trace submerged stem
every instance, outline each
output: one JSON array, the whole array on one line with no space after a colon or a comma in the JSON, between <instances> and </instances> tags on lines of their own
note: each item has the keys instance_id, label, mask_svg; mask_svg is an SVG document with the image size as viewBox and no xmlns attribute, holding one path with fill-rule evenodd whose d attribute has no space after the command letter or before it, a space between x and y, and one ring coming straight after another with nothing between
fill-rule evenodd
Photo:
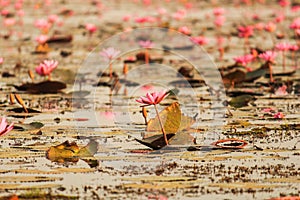
<instances>
[{"instance_id":1,"label":"submerged stem","mask_svg":"<svg viewBox=\"0 0 300 200\"><path fill-rule=\"evenodd\" d=\"M163 127L163 125L160 117L157 109L156 104L154 104L154 108L155 108L158 119L161 127L162 133L163 131L164 138L166 145L168 145L168 141L166 133Z\"/></svg>"}]
</instances>

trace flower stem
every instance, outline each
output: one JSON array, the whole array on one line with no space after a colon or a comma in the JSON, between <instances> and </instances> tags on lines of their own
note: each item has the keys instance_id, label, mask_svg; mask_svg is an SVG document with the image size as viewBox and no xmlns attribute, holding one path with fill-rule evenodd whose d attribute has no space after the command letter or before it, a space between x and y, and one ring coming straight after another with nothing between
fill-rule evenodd
<instances>
[{"instance_id":1,"label":"flower stem","mask_svg":"<svg viewBox=\"0 0 300 200\"><path fill-rule=\"evenodd\" d=\"M168 141L166 133L163 127L162 122L157 109L156 104L154 104L154 108L155 108L158 119L161 127L162 133L163 131L164 138L166 145L168 145Z\"/></svg>"},{"instance_id":2,"label":"flower stem","mask_svg":"<svg viewBox=\"0 0 300 200\"><path fill-rule=\"evenodd\" d=\"M112 77L112 64L110 60L109 69L109 73L111 79Z\"/></svg>"},{"instance_id":3,"label":"flower stem","mask_svg":"<svg viewBox=\"0 0 300 200\"><path fill-rule=\"evenodd\" d=\"M149 64L149 53L147 48L146 47L145 54L145 63L148 64Z\"/></svg>"},{"instance_id":4,"label":"flower stem","mask_svg":"<svg viewBox=\"0 0 300 200\"><path fill-rule=\"evenodd\" d=\"M283 64L282 62L283 66L283 71L285 71L285 64L286 66L285 57L285 51L282 51L282 55L283 59L282 57Z\"/></svg>"},{"instance_id":5,"label":"flower stem","mask_svg":"<svg viewBox=\"0 0 300 200\"><path fill-rule=\"evenodd\" d=\"M270 82L274 82L273 77L273 73L272 75L273 71L272 73L272 67L271 63L268 63L269 70L270 76Z\"/></svg>"}]
</instances>

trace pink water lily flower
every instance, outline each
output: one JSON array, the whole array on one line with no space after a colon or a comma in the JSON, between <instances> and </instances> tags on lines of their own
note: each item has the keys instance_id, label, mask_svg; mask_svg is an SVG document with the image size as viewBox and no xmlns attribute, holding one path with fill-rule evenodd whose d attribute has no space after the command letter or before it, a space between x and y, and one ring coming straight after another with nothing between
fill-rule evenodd
<instances>
[{"instance_id":1,"label":"pink water lily flower","mask_svg":"<svg viewBox=\"0 0 300 200\"><path fill-rule=\"evenodd\" d=\"M179 27L178 31L184 34L188 35L192 34L191 33L190 29L186 26L181 26L183 27Z\"/></svg>"},{"instance_id":2,"label":"pink water lily flower","mask_svg":"<svg viewBox=\"0 0 300 200\"><path fill-rule=\"evenodd\" d=\"M160 91L162 92L158 92L148 93L147 92L146 97L142 97L142 96L138 99L136 101L143 104L150 105L154 105L159 104L168 94L164 91Z\"/></svg>"},{"instance_id":3,"label":"pink water lily flower","mask_svg":"<svg viewBox=\"0 0 300 200\"><path fill-rule=\"evenodd\" d=\"M286 95L289 93L286 91L287 87L288 86L284 85L280 87L275 91L275 95Z\"/></svg>"},{"instance_id":4,"label":"pink water lily flower","mask_svg":"<svg viewBox=\"0 0 300 200\"><path fill-rule=\"evenodd\" d=\"M90 35L94 33L97 29L96 25L95 25L91 23L87 23L85 26L85 28L89 33Z\"/></svg>"},{"instance_id":5,"label":"pink water lily flower","mask_svg":"<svg viewBox=\"0 0 300 200\"><path fill-rule=\"evenodd\" d=\"M173 18L178 21L183 19L186 15L186 10L185 10L181 9L183 10L179 10L171 16L173 17Z\"/></svg>"},{"instance_id":6,"label":"pink water lily flower","mask_svg":"<svg viewBox=\"0 0 300 200\"><path fill-rule=\"evenodd\" d=\"M224 8L218 7L213 10L213 14L216 16L223 15L225 12Z\"/></svg>"},{"instance_id":7,"label":"pink water lily flower","mask_svg":"<svg viewBox=\"0 0 300 200\"><path fill-rule=\"evenodd\" d=\"M15 25L16 24L16 20L13 18L6 18L3 22L6 27L10 27Z\"/></svg>"},{"instance_id":8,"label":"pink water lily flower","mask_svg":"<svg viewBox=\"0 0 300 200\"><path fill-rule=\"evenodd\" d=\"M3 117L1 120L0 125L0 136L4 136L5 135L13 129L13 127L14 123L11 123L8 127L8 124L6 118Z\"/></svg>"},{"instance_id":9,"label":"pink water lily flower","mask_svg":"<svg viewBox=\"0 0 300 200\"><path fill-rule=\"evenodd\" d=\"M266 61L266 64L268 64L270 77L270 81L273 82L274 82L273 77L272 71L272 67L271 64L275 62L276 52L272 51L267 51L263 53L258 55L259 57L260 58Z\"/></svg>"},{"instance_id":10,"label":"pink water lily flower","mask_svg":"<svg viewBox=\"0 0 300 200\"><path fill-rule=\"evenodd\" d=\"M281 51L285 51L289 50L291 45L287 43L283 42L282 43L278 43L275 47L277 50Z\"/></svg>"},{"instance_id":11,"label":"pink water lily flower","mask_svg":"<svg viewBox=\"0 0 300 200\"><path fill-rule=\"evenodd\" d=\"M34 24L35 26L36 27L40 29L48 29L52 26L51 25L47 20L43 19L39 19L37 20L36 20Z\"/></svg>"},{"instance_id":12,"label":"pink water lily flower","mask_svg":"<svg viewBox=\"0 0 300 200\"><path fill-rule=\"evenodd\" d=\"M58 19L58 16L53 14L54 15L49 15L48 18L48 22L52 23L52 24L58 21L59 17Z\"/></svg>"},{"instance_id":13,"label":"pink water lily flower","mask_svg":"<svg viewBox=\"0 0 300 200\"><path fill-rule=\"evenodd\" d=\"M199 45L204 45L208 43L208 39L206 37L202 36L198 36L196 37L192 37L191 40L195 43Z\"/></svg>"},{"instance_id":14,"label":"pink water lily flower","mask_svg":"<svg viewBox=\"0 0 300 200\"><path fill-rule=\"evenodd\" d=\"M53 70L58 66L58 61L52 60L45 60L37 66L36 69L35 69L38 74L42 76L49 76L50 79L50 75Z\"/></svg>"},{"instance_id":15,"label":"pink water lily flower","mask_svg":"<svg viewBox=\"0 0 300 200\"><path fill-rule=\"evenodd\" d=\"M219 15L219 17L218 15L214 21L215 26L220 27L224 25L222 24L224 24L226 20L225 16L221 15Z\"/></svg>"},{"instance_id":16,"label":"pink water lily flower","mask_svg":"<svg viewBox=\"0 0 300 200\"><path fill-rule=\"evenodd\" d=\"M295 51L299 50L299 49L298 45L290 45L289 48L290 51Z\"/></svg>"},{"instance_id":17,"label":"pink water lily flower","mask_svg":"<svg viewBox=\"0 0 300 200\"><path fill-rule=\"evenodd\" d=\"M148 92L146 95L146 97L141 96L139 99L136 99L137 102L140 103L148 105L152 105L154 106L161 129L162 132L164 137L165 144L168 145L168 140L167 135L164 128L162 121L159 115L158 110L156 105L160 103L168 94L167 92L163 91L159 92L155 92L151 93Z\"/></svg>"},{"instance_id":18,"label":"pink water lily flower","mask_svg":"<svg viewBox=\"0 0 300 200\"><path fill-rule=\"evenodd\" d=\"M104 49L100 52L100 56L101 54L106 60L110 62L110 61L116 57L117 57L120 52L121 51L114 49L116 48L110 47L106 49Z\"/></svg>"},{"instance_id":19,"label":"pink water lily flower","mask_svg":"<svg viewBox=\"0 0 300 200\"><path fill-rule=\"evenodd\" d=\"M138 42L139 45L144 48L152 48L154 45L154 43L149 40L144 41L142 40Z\"/></svg>"},{"instance_id":20,"label":"pink water lily flower","mask_svg":"<svg viewBox=\"0 0 300 200\"><path fill-rule=\"evenodd\" d=\"M4 58L2 57L0 57L0 65L4 62Z\"/></svg>"},{"instance_id":21,"label":"pink water lily flower","mask_svg":"<svg viewBox=\"0 0 300 200\"><path fill-rule=\"evenodd\" d=\"M111 61L116 57L117 57L120 52L120 51L113 48L114 47L110 47L106 49L103 49L100 53L100 55L104 57L105 60L109 62L109 72L110 78L114 77L111 75L113 74L112 63Z\"/></svg>"},{"instance_id":22,"label":"pink water lily flower","mask_svg":"<svg viewBox=\"0 0 300 200\"><path fill-rule=\"evenodd\" d=\"M263 112L270 113L275 111L275 109L270 107L271 108L265 108L261 111Z\"/></svg>"},{"instance_id":23,"label":"pink water lily flower","mask_svg":"<svg viewBox=\"0 0 300 200\"><path fill-rule=\"evenodd\" d=\"M279 0L279 2L278 2L281 7L286 7L290 5L292 3L288 0Z\"/></svg>"},{"instance_id":24,"label":"pink water lily flower","mask_svg":"<svg viewBox=\"0 0 300 200\"><path fill-rule=\"evenodd\" d=\"M234 59L236 63L241 64L243 66L245 66L249 63L253 61L254 57L252 54L248 54L246 55L233 58Z\"/></svg>"},{"instance_id":25,"label":"pink water lily flower","mask_svg":"<svg viewBox=\"0 0 300 200\"><path fill-rule=\"evenodd\" d=\"M274 119L283 119L284 118L284 114L281 112L279 112L273 115Z\"/></svg>"},{"instance_id":26,"label":"pink water lily flower","mask_svg":"<svg viewBox=\"0 0 300 200\"><path fill-rule=\"evenodd\" d=\"M238 29L238 36L243 38L247 38L253 35L253 27L251 26L239 26Z\"/></svg>"},{"instance_id":27,"label":"pink water lily flower","mask_svg":"<svg viewBox=\"0 0 300 200\"><path fill-rule=\"evenodd\" d=\"M292 29L297 30L295 29L300 29L300 17L296 18L295 18L289 27Z\"/></svg>"},{"instance_id":28,"label":"pink water lily flower","mask_svg":"<svg viewBox=\"0 0 300 200\"><path fill-rule=\"evenodd\" d=\"M276 52L272 51L266 51L266 52L259 54L259 58L261 58L266 61L269 62L273 63L275 62L276 54L277 56Z\"/></svg>"},{"instance_id":29,"label":"pink water lily flower","mask_svg":"<svg viewBox=\"0 0 300 200\"><path fill-rule=\"evenodd\" d=\"M49 37L46 35L40 35L36 37L35 40L40 44L45 44L47 41Z\"/></svg>"}]
</instances>

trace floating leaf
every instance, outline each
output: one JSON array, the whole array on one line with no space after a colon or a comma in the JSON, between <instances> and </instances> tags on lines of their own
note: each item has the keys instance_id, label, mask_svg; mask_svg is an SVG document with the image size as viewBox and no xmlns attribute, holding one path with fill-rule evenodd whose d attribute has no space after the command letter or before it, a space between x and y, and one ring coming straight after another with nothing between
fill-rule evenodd
<instances>
[{"instance_id":1,"label":"floating leaf","mask_svg":"<svg viewBox=\"0 0 300 200\"><path fill-rule=\"evenodd\" d=\"M246 73L244 71L237 69L235 71L227 73L227 74L222 76L223 81L225 85L229 84L231 86L235 83L240 83L244 81L246 76Z\"/></svg>"},{"instance_id":2,"label":"floating leaf","mask_svg":"<svg viewBox=\"0 0 300 200\"><path fill-rule=\"evenodd\" d=\"M14 129L19 130L25 131L30 130L39 129L43 127L44 125L43 123L39 122L32 122L29 124L14 124Z\"/></svg>"},{"instance_id":3,"label":"floating leaf","mask_svg":"<svg viewBox=\"0 0 300 200\"><path fill-rule=\"evenodd\" d=\"M182 114L178 102L175 102L160 112L159 115L161 119L165 129L166 133L175 133L184 130L188 130L190 127L195 121L195 119L191 117L185 116ZM157 115L154 119L150 119L148 123L147 130L148 131L161 131L161 129L159 123L159 121Z\"/></svg>"},{"instance_id":4,"label":"floating leaf","mask_svg":"<svg viewBox=\"0 0 300 200\"><path fill-rule=\"evenodd\" d=\"M189 78L185 79L177 80L170 82L171 85L178 87L191 87L195 88L205 86L205 81L201 79L195 78Z\"/></svg>"},{"instance_id":5,"label":"floating leaf","mask_svg":"<svg viewBox=\"0 0 300 200\"><path fill-rule=\"evenodd\" d=\"M257 79L263 76L267 73L267 69L263 67L261 67L253 71L247 73L245 77L245 81L248 82L252 82Z\"/></svg>"},{"instance_id":6,"label":"floating leaf","mask_svg":"<svg viewBox=\"0 0 300 200\"><path fill-rule=\"evenodd\" d=\"M240 108L248 105L248 103L256 99L255 98L255 97L251 95L239 95L241 96L234 97L229 101L229 105L236 108Z\"/></svg>"},{"instance_id":7,"label":"floating leaf","mask_svg":"<svg viewBox=\"0 0 300 200\"><path fill-rule=\"evenodd\" d=\"M18 86L15 86L16 89L22 91L26 91L30 93L36 94L45 93L57 93L61 90L66 88L66 84L62 82L56 81L52 81L46 80L48 81L45 81L37 83L26 83L22 85Z\"/></svg>"},{"instance_id":8,"label":"floating leaf","mask_svg":"<svg viewBox=\"0 0 300 200\"><path fill-rule=\"evenodd\" d=\"M73 40L73 36L71 35L54 35L46 41L48 42L46 43L68 43L72 41Z\"/></svg>"},{"instance_id":9,"label":"floating leaf","mask_svg":"<svg viewBox=\"0 0 300 200\"><path fill-rule=\"evenodd\" d=\"M290 77L291 76L295 73L296 73L296 70L292 69L293 70L288 70L281 72L283 71L276 71L272 72L272 75L275 76L286 76ZM269 72L266 72L265 76L267 77L271 77L270 76Z\"/></svg>"},{"instance_id":10,"label":"floating leaf","mask_svg":"<svg viewBox=\"0 0 300 200\"><path fill-rule=\"evenodd\" d=\"M231 139L227 139L219 140L217 141L212 144L213 145L220 148L236 149L240 149L244 147L248 144L246 141L238 139L230 138Z\"/></svg>"},{"instance_id":11,"label":"floating leaf","mask_svg":"<svg viewBox=\"0 0 300 200\"><path fill-rule=\"evenodd\" d=\"M93 157L93 156L97 151L98 147L98 143L96 141L92 140L86 146L81 148L74 142L70 143L69 141L66 141L56 146L53 146L48 149L46 153L46 158L54 162L61 162L59 163L68 162L77 162L80 158L84 158L83 160L91 161L96 159L88 159L88 157ZM93 165L94 167L94 162Z\"/></svg>"},{"instance_id":12,"label":"floating leaf","mask_svg":"<svg viewBox=\"0 0 300 200\"><path fill-rule=\"evenodd\" d=\"M134 139L137 141L142 144L151 148L155 150L161 149L162 147L166 146L165 139L164 141L164 137L161 133L160 135L156 135L145 138L141 140L136 138ZM166 135L168 140L172 138L175 134L174 133L170 133Z\"/></svg>"}]
</instances>

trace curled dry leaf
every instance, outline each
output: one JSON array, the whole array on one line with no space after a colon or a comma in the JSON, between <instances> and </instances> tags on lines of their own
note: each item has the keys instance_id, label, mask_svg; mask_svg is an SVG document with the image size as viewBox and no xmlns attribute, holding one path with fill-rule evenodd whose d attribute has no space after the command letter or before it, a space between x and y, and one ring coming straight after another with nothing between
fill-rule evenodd
<instances>
[{"instance_id":1,"label":"curled dry leaf","mask_svg":"<svg viewBox=\"0 0 300 200\"><path fill-rule=\"evenodd\" d=\"M186 116L181 113L180 107L178 102L175 102L160 112L159 115L163 123L164 128L167 134L168 133L176 133L180 131L187 130L188 130L195 121L195 119L191 117ZM150 119L148 122L147 131L153 132L157 132L161 131L158 118L157 115L154 119Z\"/></svg>"},{"instance_id":2,"label":"curled dry leaf","mask_svg":"<svg viewBox=\"0 0 300 200\"><path fill-rule=\"evenodd\" d=\"M75 143L77 142L72 142L66 141L58 145L50 147L46 152L46 158L54 162L60 162L58 163L69 162L76 162L81 158L88 158L93 157L93 155L97 152L98 148L98 144L95 140L91 140L87 145L81 148ZM88 159L89 161L92 159Z\"/></svg>"},{"instance_id":3,"label":"curled dry leaf","mask_svg":"<svg viewBox=\"0 0 300 200\"><path fill-rule=\"evenodd\" d=\"M17 101L23 108L26 113L28 113L28 111L23 100L19 94L14 94L15 98Z\"/></svg>"}]
</instances>

